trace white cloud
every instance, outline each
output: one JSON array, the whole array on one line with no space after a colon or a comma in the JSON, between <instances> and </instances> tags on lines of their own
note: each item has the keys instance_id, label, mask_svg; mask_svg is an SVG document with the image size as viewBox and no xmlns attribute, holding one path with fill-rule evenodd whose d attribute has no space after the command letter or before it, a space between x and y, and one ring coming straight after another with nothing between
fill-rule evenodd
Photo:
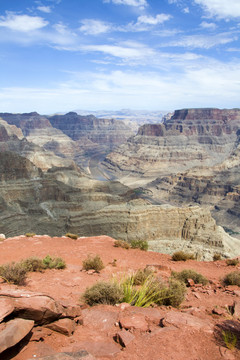
<instances>
[{"instance_id":1,"label":"white cloud","mask_svg":"<svg viewBox=\"0 0 240 360\"><path fill-rule=\"evenodd\" d=\"M187 14L190 13L189 7L185 7L183 10L183 12Z\"/></svg>"},{"instance_id":2,"label":"white cloud","mask_svg":"<svg viewBox=\"0 0 240 360\"><path fill-rule=\"evenodd\" d=\"M145 8L148 4L146 0L103 0L103 2L108 3L112 2L113 4L122 5L134 6L135 7Z\"/></svg>"},{"instance_id":3,"label":"white cloud","mask_svg":"<svg viewBox=\"0 0 240 360\"><path fill-rule=\"evenodd\" d=\"M37 8L38 10L43 12L46 13L51 13L51 7L49 6L38 6Z\"/></svg>"},{"instance_id":4,"label":"white cloud","mask_svg":"<svg viewBox=\"0 0 240 360\"><path fill-rule=\"evenodd\" d=\"M211 30L215 30L217 26L216 25L215 23L209 23L205 21L203 21L200 25L202 28Z\"/></svg>"},{"instance_id":5,"label":"white cloud","mask_svg":"<svg viewBox=\"0 0 240 360\"><path fill-rule=\"evenodd\" d=\"M172 16L168 14L159 14L155 17L144 15L138 17L137 22L138 24L142 24L155 25L160 24L170 19Z\"/></svg>"},{"instance_id":6,"label":"white cloud","mask_svg":"<svg viewBox=\"0 0 240 360\"><path fill-rule=\"evenodd\" d=\"M0 19L0 27L4 27L7 28L11 30L23 32L28 32L40 29L48 25L48 22L43 19L43 18L35 16L23 15L18 15L14 13L10 12L8 12L6 16L1 16Z\"/></svg>"},{"instance_id":7,"label":"white cloud","mask_svg":"<svg viewBox=\"0 0 240 360\"><path fill-rule=\"evenodd\" d=\"M240 1L238 0L194 0L196 4L200 5L212 16L216 16L220 18L236 18L240 17Z\"/></svg>"},{"instance_id":8,"label":"white cloud","mask_svg":"<svg viewBox=\"0 0 240 360\"><path fill-rule=\"evenodd\" d=\"M239 37L226 33L222 33L217 35L209 36L200 35L184 36L178 40L170 42L168 45L171 46L176 46L192 48L196 48L209 49L216 46L221 45L223 45L237 40L238 38Z\"/></svg>"},{"instance_id":9,"label":"white cloud","mask_svg":"<svg viewBox=\"0 0 240 360\"><path fill-rule=\"evenodd\" d=\"M99 20L89 19L85 19L81 21L82 25L79 29L82 32L86 34L93 35L97 35L103 33L105 33L111 30L111 25Z\"/></svg>"}]
</instances>

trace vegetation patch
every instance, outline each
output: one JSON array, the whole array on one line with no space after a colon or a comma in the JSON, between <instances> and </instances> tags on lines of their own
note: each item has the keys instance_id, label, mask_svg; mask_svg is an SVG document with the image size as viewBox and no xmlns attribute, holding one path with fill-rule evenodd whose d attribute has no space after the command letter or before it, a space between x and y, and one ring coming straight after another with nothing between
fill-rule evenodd
<instances>
[{"instance_id":1,"label":"vegetation patch","mask_svg":"<svg viewBox=\"0 0 240 360\"><path fill-rule=\"evenodd\" d=\"M132 240L130 244L131 246L131 248L135 249L139 249L145 251L149 250L148 249L148 242L145 240Z\"/></svg>"},{"instance_id":2,"label":"vegetation patch","mask_svg":"<svg viewBox=\"0 0 240 360\"><path fill-rule=\"evenodd\" d=\"M17 285L23 285L25 282L27 274L27 270L26 269L23 265L22 263L17 263L13 262L11 263L10 263L0 266L0 275L5 282L10 283Z\"/></svg>"},{"instance_id":3,"label":"vegetation patch","mask_svg":"<svg viewBox=\"0 0 240 360\"><path fill-rule=\"evenodd\" d=\"M239 264L239 260L237 259L227 259L226 262L227 265L230 266L235 266Z\"/></svg>"},{"instance_id":4,"label":"vegetation patch","mask_svg":"<svg viewBox=\"0 0 240 360\"><path fill-rule=\"evenodd\" d=\"M130 247L130 246L126 241L122 240L116 240L114 243L114 247L120 247L125 249L129 249Z\"/></svg>"},{"instance_id":5,"label":"vegetation patch","mask_svg":"<svg viewBox=\"0 0 240 360\"><path fill-rule=\"evenodd\" d=\"M28 237L33 237L37 234L35 233L25 233L25 236Z\"/></svg>"},{"instance_id":6,"label":"vegetation patch","mask_svg":"<svg viewBox=\"0 0 240 360\"><path fill-rule=\"evenodd\" d=\"M100 272L104 267L103 261L102 260L99 255L88 255L87 259L84 260L82 264L83 265L83 269L87 271L90 270L95 270L96 272Z\"/></svg>"},{"instance_id":7,"label":"vegetation patch","mask_svg":"<svg viewBox=\"0 0 240 360\"><path fill-rule=\"evenodd\" d=\"M78 239L78 235L76 234L70 233L66 233L65 236L75 240Z\"/></svg>"},{"instance_id":8,"label":"vegetation patch","mask_svg":"<svg viewBox=\"0 0 240 360\"><path fill-rule=\"evenodd\" d=\"M143 269L140 269L138 270L132 275L133 279L133 285L142 285L149 276L153 275L153 271L151 269L147 268Z\"/></svg>"},{"instance_id":9,"label":"vegetation patch","mask_svg":"<svg viewBox=\"0 0 240 360\"><path fill-rule=\"evenodd\" d=\"M240 287L240 271L235 271L233 272L232 272L226 275L223 279L224 286L225 285L236 285Z\"/></svg>"},{"instance_id":10,"label":"vegetation patch","mask_svg":"<svg viewBox=\"0 0 240 360\"><path fill-rule=\"evenodd\" d=\"M222 259L221 254L217 253L216 252L213 256L213 261L217 261Z\"/></svg>"},{"instance_id":11,"label":"vegetation patch","mask_svg":"<svg viewBox=\"0 0 240 360\"><path fill-rule=\"evenodd\" d=\"M195 258L195 256L194 255L189 253L185 253L184 251L179 251L175 252L172 256L172 260L175 261L181 261L194 260Z\"/></svg>"},{"instance_id":12,"label":"vegetation patch","mask_svg":"<svg viewBox=\"0 0 240 360\"><path fill-rule=\"evenodd\" d=\"M43 260L39 258L35 257L31 257L26 259L21 262L22 266L26 269L27 272L40 272L44 270L45 268L44 263L43 265Z\"/></svg>"},{"instance_id":13,"label":"vegetation patch","mask_svg":"<svg viewBox=\"0 0 240 360\"><path fill-rule=\"evenodd\" d=\"M45 268L46 269L64 269L66 268L66 264L64 260L60 257L52 257L49 255L47 255L42 261Z\"/></svg>"},{"instance_id":14,"label":"vegetation patch","mask_svg":"<svg viewBox=\"0 0 240 360\"><path fill-rule=\"evenodd\" d=\"M188 279L192 279L196 284L201 284L205 285L208 283L208 279L202 275L193 270L189 269L185 269L180 272L172 272L172 277L187 284L188 284Z\"/></svg>"},{"instance_id":15,"label":"vegetation patch","mask_svg":"<svg viewBox=\"0 0 240 360\"><path fill-rule=\"evenodd\" d=\"M226 346L229 350L234 350L236 346L237 342L237 337L233 332L226 330L227 331L222 330L222 332L223 340Z\"/></svg>"},{"instance_id":16,"label":"vegetation patch","mask_svg":"<svg viewBox=\"0 0 240 360\"><path fill-rule=\"evenodd\" d=\"M83 294L83 298L86 303L91 306L99 304L105 304L114 305L121 302L123 297L123 292L121 288L118 284L109 282L99 282L86 289L85 293Z\"/></svg>"}]
</instances>

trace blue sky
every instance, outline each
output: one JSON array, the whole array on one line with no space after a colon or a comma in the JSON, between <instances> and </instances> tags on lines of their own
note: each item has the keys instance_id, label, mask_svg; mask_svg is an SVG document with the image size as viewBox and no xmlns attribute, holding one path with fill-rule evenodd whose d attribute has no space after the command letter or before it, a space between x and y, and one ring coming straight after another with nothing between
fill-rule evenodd
<instances>
[{"instance_id":1,"label":"blue sky","mask_svg":"<svg viewBox=\"0 0 240 360\"><path fill-rule=\"evenodd\" d=\"M37 1L23 0L0 0L0 111L17 112L37 111L43 114L70 111L76 109L101 110L99 109L114 110L124 108L158 110L171 110L188 107L214 107L225 108L240 107L240 0L41 0Z\"/></svg>"}]
</instances>

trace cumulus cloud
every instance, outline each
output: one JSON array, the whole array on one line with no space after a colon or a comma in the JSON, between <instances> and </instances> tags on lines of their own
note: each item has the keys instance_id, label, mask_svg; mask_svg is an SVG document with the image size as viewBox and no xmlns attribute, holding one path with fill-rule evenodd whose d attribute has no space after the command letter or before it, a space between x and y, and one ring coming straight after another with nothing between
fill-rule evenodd
<instances>
[{"instance_id":1,"label":"cumulus cloud","mask_svg":"<svg viewBox=\"0 0 240 360\"><path fill-rule=\"evenodd\" d=\"M51 7L49 6L38 6L37 8L38 10L43 12L46 13L51 13Z\"/></svg>"},{"instance_id":2,"label":"cumulus cloud","mask_svg":"<svg viewBox=\"0 0 240 360\"><path fill-rule=\"evenodd\" d=\"M217 26L216 25L215 23L209 23L205 21L203 21L200 25L202 28L211 30L215 30Z\"/></svg>"},{"instance_id":3,"label":"cumulus cloud","mask_svg":"<svg viewBox=\"0 0 240 360\"><path fill-rule=\"evenodd\" d=\"M122 5L134 6L135 7L145 8L148 4L146 0L105 0L102 2L108 3L112 2L113 4Z\"/></svg>"},{"instance_id":4,"label":"cumulus cloud","mask_svg":"<svg viewBox=\"0 0 240 360\"><path fill-rule=\"evenodd\" d=\"M1 16L0 19L0 27L4 27L14 31L24 32L28 32L40 29L48 25L48 22L43 19L43 18L35 16L23 15L18 15L12 12L8 12L5 16Z\"/></svg>"},{"instance_id":5,"label":"cumulus cloud","mask_svg":"<svg viewBox=\"0 0 240 360\"><path fill-rule=\"evenodd\" d=\"M137 23L142 24L155 25L160 24L170 19L171 17L171 15L167 14L157 14L156 17L144 15L138 17Z\"/></svg>"},{"instance_id":6,"label":"cumulus cloud","mask_svg":"<svg viewBox=\"0 0 240 360\"><path fill-rule=\"evenodd\" d=\"M194 0L195 3L202 6L211 16L216 16L220 18L236 18L240 17L240 1L238 0Z\"/></svg>"},{"instance_id":7,"label":"cumulus cloud","mask_svg":"<svg viewBox=\"0 0 240 360\"><path fill-rule=\"evenodd\" d=\"M111 30L111 25L102 21L98 20L90 19L85 19L81 21L82 24L80 28L78 29L82 32L86 34L93 35L97 35L103 33L105 33Z\"/></svg>"}]
</instances>

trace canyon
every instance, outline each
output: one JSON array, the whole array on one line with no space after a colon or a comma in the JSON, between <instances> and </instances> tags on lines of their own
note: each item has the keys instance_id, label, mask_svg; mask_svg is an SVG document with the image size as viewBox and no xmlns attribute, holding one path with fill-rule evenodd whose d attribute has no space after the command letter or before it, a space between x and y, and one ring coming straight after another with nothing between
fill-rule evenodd
<instances>
[{"instance_id":1,"label":"canyon","mask_svg":"<svg viewBox=\"0 0 240 360\"><path fill-rule=\"evenodd\" d=\"M98 119L92 115L82 116L73 111L64 115L43 116L36 113L22 114L0 113L0 130L0 231L8 236L13 236L30 232L60 236L69 231L83 236L95 236L103 234L128 241L135 240L148 240L151 250L168 253L181 249L193 252L198 259L211 260L216 251L225 257L238 256L240 248L239 238L240 232L239 222L240 214L239 161L240 109L225 110L213 109L182 109L174 112L173 116L166 116L160 124L144 124L134 136L134 129L119 120Z\"/></svg>"}]
</instances>

